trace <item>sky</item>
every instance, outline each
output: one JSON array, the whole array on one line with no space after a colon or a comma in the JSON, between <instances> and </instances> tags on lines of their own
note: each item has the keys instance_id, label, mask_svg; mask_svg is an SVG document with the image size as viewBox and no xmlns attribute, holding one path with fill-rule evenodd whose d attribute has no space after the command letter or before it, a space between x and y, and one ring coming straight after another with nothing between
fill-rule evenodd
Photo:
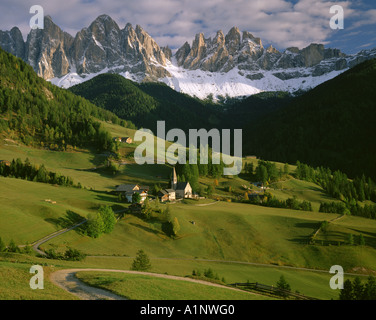
<instances>
[{"instance_id":1,"label":"sky","mask_svg":"<svg viewBox=\"0 0 376 320\"><path fill-rule=\"evenodd\" d=\"M30 7L37 4L42 6L44 10L44 15L50 15L52 19L59 27L73 36L84 27L88 27L95 18L102 14L107 14L113 18L122 29L128 22L134 26L139 25L153 37L160 46L168 46L175 50L183 45L187 41L191 44L196 34L202 32L206 38L214 37L217 31L221 30L226 34L233 26L237 26L241 31L249 31L255 36L261 38L265 47L270 45L282 51L287 48L294 46L301 49L312 43L322 43L327 47L340 49L343 53L352 54L368 48L376 48L376 0L337 1L333 0L104 0L0 0L0 30L9 30L15 26L19 27L25 39L30 30L29 22L33 14L29 13ZM344 11L344 29L334 30L330 28L330 19L335 15L329 11L333 5L340 5Z\"/></svg>"}]
</instances>

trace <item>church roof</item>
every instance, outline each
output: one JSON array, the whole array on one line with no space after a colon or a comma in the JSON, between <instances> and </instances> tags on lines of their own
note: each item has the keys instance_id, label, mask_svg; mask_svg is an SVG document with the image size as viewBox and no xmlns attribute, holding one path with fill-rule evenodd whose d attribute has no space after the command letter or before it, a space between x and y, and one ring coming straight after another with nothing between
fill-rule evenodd
<instances>
[{"instance_id":1,"label":"church roof","mask_svg":"<svg viewBox=\"0 0 376 320\"><path fill-rule=\"evenodd\" d=\"M186 188L189 184L189 182L178 182L176 188L176 190L182 190L186 189Z\"/></svg>"}]
</instances>

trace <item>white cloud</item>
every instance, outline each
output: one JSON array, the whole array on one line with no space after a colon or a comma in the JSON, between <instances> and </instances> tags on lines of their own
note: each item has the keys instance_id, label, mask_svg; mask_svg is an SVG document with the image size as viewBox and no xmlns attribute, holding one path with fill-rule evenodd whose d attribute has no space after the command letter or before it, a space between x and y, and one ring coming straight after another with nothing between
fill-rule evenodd
<instances>
[{"instance_id":1,"label":"white cloud","mask_svg":"<svg viewBox=\"0 0 376 320\"><path fill-rule=\"evenodd\" d=\"M352 8L350 1L306 0L300 0L294 4L286 0L183 0L109 0L105 1L95 0L67 0L61 1L39 0L38 4L44 6L45 14L49 14L57 25L74 36L76 32L90 24L100 14L108 14L123 28L127 22L141 25L148 33L152 35L161 46L179 47L187 40L190 44L196 33L203 32L207 38L221 28L226 34L231 27L238 26L241 31L246 30L259 37L264 41L282 49L291 46L304 47L313 42L320 43L326 43L332 32L329 26L330 16L329 9L334 3L344 6L346 17L358 17L357 26L374 23L376 19L376 10L369 10L362 21L359 13ZM2 17L0 24L0 29L5 30L17 25L25 35L29 30L28 24L30 19L29 8L34 4L35 0L2 0L0 6Z\"/></svg>"}]
</instances>

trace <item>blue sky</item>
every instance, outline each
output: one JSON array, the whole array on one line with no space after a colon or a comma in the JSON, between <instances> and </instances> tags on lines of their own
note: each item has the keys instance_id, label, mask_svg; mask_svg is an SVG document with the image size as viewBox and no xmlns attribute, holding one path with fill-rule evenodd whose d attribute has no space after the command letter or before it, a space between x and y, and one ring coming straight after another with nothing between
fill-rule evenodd
<instances>
[{"instance_id":1,"label":"blue sky","mask_svg":"<svg viewBox=\"0 0 376 320\"><path fill-rule=\"evenodd\" d=\"M327 47L337 48L349 54L362 50L376 47L376 0L337 1L331 0L178 0L66 0L62 1L50 0L1 0L0 9L1 14L0 25L0 30L9 30L14 26L18 26L21 30L25 37L30 30L29 21L32 16L29 12L30 7L35 4L43 6L45 15L50 15L55 23L65 31L75 36L76 32L87 26L98 16L102 14L108 14L123 28L127 22L141 25L161 46L168 45L172 48L178 48L186 41L191 43L196 33L203 32L206 38L215 35L216 31L221 30L226 34L232 26L237 26L242 31L246 30L261 38L265 46L271 44L281 51L288 47L295 46L302 48L312 43L323 43ZM330 7L335 4L343 6L345 17L344 30L332 30L328 24L332 15L329 11Z\"/></svg>"}]
</instances>

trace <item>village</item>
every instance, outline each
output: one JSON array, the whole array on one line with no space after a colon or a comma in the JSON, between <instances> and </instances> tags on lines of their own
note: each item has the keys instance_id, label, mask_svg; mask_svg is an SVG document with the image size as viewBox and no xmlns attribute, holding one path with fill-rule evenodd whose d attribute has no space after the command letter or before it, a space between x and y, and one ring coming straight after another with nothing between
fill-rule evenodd
<instances>
[{"instance_id":1,"label":"village","mask_svg":"<svg viewBox=\"0 0 376 320\"><path fill-rule=\"evenodd\" d=\"M170 188L162 189L158 192L156 196L160 202L171 202L180 201L183 199L197 199L198 195L192 192L192 188L189 182L178 182L177 176L175 168L173 168L171 177ZM156 197L150 194L150 187L137 184L124 184L116 186L115 193L128 202L133 203L135 198L135 194L139 195L137 202L142 204L145 200L145 199L149 197L153 199Z\"/></svg>"}]
</instances>

